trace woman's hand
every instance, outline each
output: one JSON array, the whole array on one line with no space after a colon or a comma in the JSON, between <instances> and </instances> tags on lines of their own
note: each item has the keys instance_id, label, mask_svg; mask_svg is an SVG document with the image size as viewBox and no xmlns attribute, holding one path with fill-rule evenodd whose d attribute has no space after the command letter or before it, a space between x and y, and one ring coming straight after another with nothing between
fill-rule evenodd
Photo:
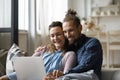
<instances>
[{"instance_id":1,"label":"woman's hand","mask_svg":"<svg viewBox=\"0 0 120 80\"><path fill-rule=\"evenodd\" d=\"M0 80L9 80L8 77L4 76L2 76L1 75Z\"/></svg>"}]
</instances>

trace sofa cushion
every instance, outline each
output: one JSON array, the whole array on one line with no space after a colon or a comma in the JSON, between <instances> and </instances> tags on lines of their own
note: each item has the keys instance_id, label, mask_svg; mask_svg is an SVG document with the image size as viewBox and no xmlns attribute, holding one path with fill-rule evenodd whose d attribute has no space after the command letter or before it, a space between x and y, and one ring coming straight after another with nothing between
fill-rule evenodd
<instances>
[{"instance_id":1,"label":"sofa cushion","mask_svg":"<svg viewBox=\"0 0 120 80\"><path fill-rule=\"evenodd\" d=\"M102 69L102 80L120 80L120 76L119 78L120 74L120 68L117 69L115 68L110 69L112 68L108 69Z\"/></svg>"}]
</instances>

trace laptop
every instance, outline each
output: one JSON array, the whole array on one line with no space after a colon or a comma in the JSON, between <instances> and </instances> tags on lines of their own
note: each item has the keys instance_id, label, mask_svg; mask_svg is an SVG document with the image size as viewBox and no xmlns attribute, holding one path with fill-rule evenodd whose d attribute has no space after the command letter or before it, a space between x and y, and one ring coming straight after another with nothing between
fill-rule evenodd
<instances>
[{"instance_id":1,"label":"laptop","mask_svg":"<svg viewBox=\"0 0 120 80\"><path fill-rule=\"evenodd\" d=\"M42 80L43 78L46 74L46 73L43 61L41 57L15 57L13 61L14 66L16 73L17 76L17 80Z\"/></svg>"}]
</instances>

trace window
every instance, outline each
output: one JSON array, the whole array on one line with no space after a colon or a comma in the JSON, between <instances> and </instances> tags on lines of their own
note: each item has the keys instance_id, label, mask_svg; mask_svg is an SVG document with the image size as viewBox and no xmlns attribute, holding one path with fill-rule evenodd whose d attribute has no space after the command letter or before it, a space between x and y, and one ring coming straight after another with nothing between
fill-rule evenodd
<instances>
[{"instance_id":1,"label":"window","mask_svg":"<svg viewBox=\"0 0 120 80\"><path fill-rule=\"evenodd\" d=\"M11 25L11 0L0 0L0 28L10 27ZM18 19L19 23L19 29L22 30L28 30L28 0L19 0L19 21Z\"/></svg>"},{"instance_id":2,"label":"window","mask_svg":"<svg viewBox=\"0 0 120 80\"><path fill-rule=\"evenodd\" d=\"M28 0L19 0L19 21L18 19L19 23L19 30L28 30L28 4L29 4Z\"/></svg>"},{"instance_id":3,"label":"window","mask_svg":"<svg viewBox=\"0 0 120 80\"><path fill-rule=\"evenodd\" d=\"M12 27L11 26L11 0L0 0L0 28Z\"/></svg>"},{"instance_id":4,"label":"window","mask_svg":"<svg viewBox=\"0 0 120 80\"><path fill-rule=\"evenodd\" d=\"M68 7L67 2L69 1L67 0L36 0L36 16L37 28L37 32L41 34L48 34L48 28L49 24L53 21L62 21L64 16L65 16L65 13Z\"/></svg>"}]
</instances>

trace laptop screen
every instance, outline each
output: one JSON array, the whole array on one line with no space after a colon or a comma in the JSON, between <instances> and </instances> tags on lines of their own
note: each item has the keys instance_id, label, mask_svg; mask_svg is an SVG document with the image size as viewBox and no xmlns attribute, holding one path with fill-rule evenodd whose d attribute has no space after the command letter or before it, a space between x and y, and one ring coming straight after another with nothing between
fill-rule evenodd
<instances>
[{"instance_id":1,"label":"laptop screen","mask_svg":"<svg viewBox=\"0 0 120 80\"><path fill-rule=\"evenodd\" d=\"M17 80L42 80L43 78L46 74L44 65L43 61L41 57L15 57L13 61L13 62L17 76Z\"/></svg>"}]
</instances>

